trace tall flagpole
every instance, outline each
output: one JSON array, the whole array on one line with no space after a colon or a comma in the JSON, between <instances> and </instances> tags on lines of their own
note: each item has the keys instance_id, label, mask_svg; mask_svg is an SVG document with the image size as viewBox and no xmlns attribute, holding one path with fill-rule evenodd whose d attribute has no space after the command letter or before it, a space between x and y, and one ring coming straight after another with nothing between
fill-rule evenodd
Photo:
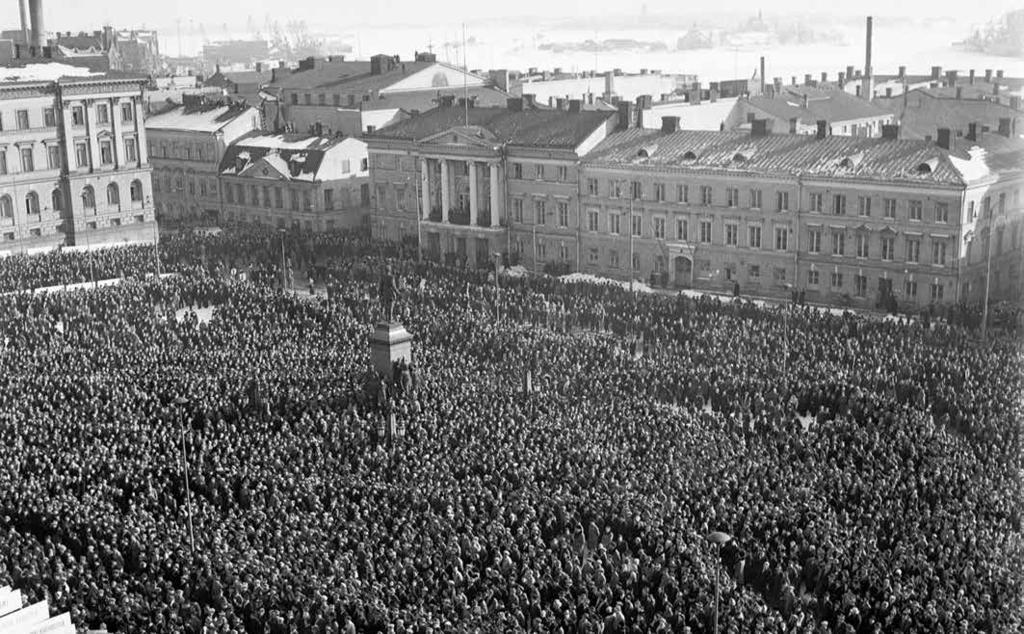
<instances>
[{"instance_id":1,"label":"tall flagpole","mask_svg":"<svg viewBox=\"0 0 1024 634\"><path fill-rule=\"evenodd\" d=\"M466 44L465 23L462 23L462 37L463 67L464 89L464 102L465 124L468 128L469 122L468 77L468 68Z\"/></svg>"}]
</instances>

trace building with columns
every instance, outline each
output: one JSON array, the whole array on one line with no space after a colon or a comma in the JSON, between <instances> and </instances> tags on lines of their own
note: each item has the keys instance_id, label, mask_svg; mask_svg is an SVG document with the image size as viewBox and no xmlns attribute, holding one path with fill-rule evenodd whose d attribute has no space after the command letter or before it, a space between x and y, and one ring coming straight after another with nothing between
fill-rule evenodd
<instances>
[{"instance_id":1,"label":"building with columns","mask_svg":"<svg viewBox=\"0 0 1024 634\"><path fill-rule=\"evenodd\" d=\"M561 109L543 110L525 106L522 99L514 98L501 108L481 108L450 102L423 114L395 124L366 137L373 194L371 228L376 238L392 240L419 239L426 254L434 259L480 265L491 263L498 253L540 271L572 267L577 259L579 180L579 160L614 128L614 114L582 110L579 100L567 104Z\"/></svg>"},{"instance_id":2,"label":"building with columns","mask_svg":"<svg viewBox=\"0 0 1024 634\"><path fill-rule=\"evenodd\" d=\"M49 249L64 245L94 245L153 240L155 233L152 194L142 111L142 94L146 79L107 74L94 74L59 64L32 64L22 68L9 69L9 78L0 84L0 172L4 177L0 183L0 252L15 253Z\"/></svg>"}]
</instances>

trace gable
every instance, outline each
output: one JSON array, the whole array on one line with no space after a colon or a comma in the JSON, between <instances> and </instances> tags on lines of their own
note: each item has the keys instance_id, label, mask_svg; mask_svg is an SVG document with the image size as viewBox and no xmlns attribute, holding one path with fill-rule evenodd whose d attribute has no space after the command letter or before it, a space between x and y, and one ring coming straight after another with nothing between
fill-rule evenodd
<instances>
[{"instance_id":1,"label":"gable","mask_svg":"<svg viewBox=\"0 0 1024 634\"><path fill-rule=\"evenodd\" d=\"M278 154L269 154L244 169L239 175L252 178L266 180L290 180L287 164Z\"/></svg>"},{"instance_id":2,"label":"gable","mask_svg":"<svg viewBox=\"0 0 1024 634\"><path fill-rule=\"evenodd\" d=\"M483 78L443 64L437 63L416 72L385 88L380 90L381 95L396 92L427 90L451 87L481 87L486 84Z\"/></svg>"},{"instance_id":3,"label":"gable","mask_svg":"<svg viewBox=\"0 0 1024 634\"><path fill-rule=\"evenodd\" d=\"M466 146L493 149L495 142L495 138L493 134L479 127L471 127L469 128L452 128L421 140L422 143L433 145Z\"/></svg>"}]
</instances>

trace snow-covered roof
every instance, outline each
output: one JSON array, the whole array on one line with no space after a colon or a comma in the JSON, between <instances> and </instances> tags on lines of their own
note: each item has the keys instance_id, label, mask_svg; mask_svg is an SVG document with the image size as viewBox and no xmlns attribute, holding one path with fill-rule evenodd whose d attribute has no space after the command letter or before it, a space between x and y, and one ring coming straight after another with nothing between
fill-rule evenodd
<instances>
[{"instance_id":1,"label":"snow-covered roof","mask_svg":"<svg viewBox=\"0 0 1024 634\"><path fill-rule=\"evenodd\" d=\"M81 77L102 76L103 73L91 72L88 68L53 62L49 63L28 64L22 67L9 67L0 69L0 83L28 82L37 81L55 81L63 77Z\"/></svg>"},{"instance_id":2,"label":"snow-covered roof","mask_svg":"<svg viewBox=\"0 0 1024 634\"><path fill-rule=\"evenodd\" d=\"M231 122L244 115L257 113L254 107L242 108L224 105L218 107L189 111L183 106L176 107L164 113L152 116L146 120L146 128L153 130L179 130L197 132L216 132Z\"/></svg>"}]
</instances>

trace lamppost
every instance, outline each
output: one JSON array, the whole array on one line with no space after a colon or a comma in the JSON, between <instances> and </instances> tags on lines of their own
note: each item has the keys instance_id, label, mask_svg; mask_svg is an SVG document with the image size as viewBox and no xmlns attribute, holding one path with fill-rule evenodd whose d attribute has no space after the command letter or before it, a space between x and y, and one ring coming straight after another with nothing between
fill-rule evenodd
<instances>
[{"instance_id":1,"label":"lamppost","mask_svg":"<svg viewBox=\"0 0 1024 634\"><path fill-rule=\"evenodd\" d=\"M987 333L990 289L992 245L993 231L995 224L993 218L993 223L991 223L988 229L987 240L987 246L985 283L982 316L981 329L981 339L983 343L987 341Z\"/></svg>"},{"instance_id":2,"label":"lamppost","mask_svg":"<svg viewBox=\"0 0 1024 634\"><path fill-rule=\"evenodd\" d=\"M188 459L185 442L184 428L182 422L182 418L183 412L179 411L176 417L179 429L181 448L181 461L185 483L186 499L187 520L189 533L190 551L194 557L195 551L194 534L192 514L190 488L188 466ZM179 396L173 401L180 411L189 402L186 398Z\"/></svg>"},{"instance_id":3,"label":"lamppost","mask_svg":"<svg viewBox=\"0 0 1024 634\"><path fill-rule=\"evenodd\" d=\"M282 291L287 290L287 283L285 259L285 238L286 230L280 227L279 231L281 239L281 265L282 287Z\"/></svg>"},{"instance_id":4,"label":"lamppost","mask_svg":"<svg viewBox=\"0 0 1024 634\"><path fill-rule=\"evenodd\" d=\"M720 573L719 568L721 561L721 550L722 546L732 540L733 538L730 534L719 531L715 531L706 536L709 541L716 545L715 580L715 605L713 627L713 633L718 634L719 628L719 598L720 594L719 585L719 581Z\"/></svg>"}]
</instances>

